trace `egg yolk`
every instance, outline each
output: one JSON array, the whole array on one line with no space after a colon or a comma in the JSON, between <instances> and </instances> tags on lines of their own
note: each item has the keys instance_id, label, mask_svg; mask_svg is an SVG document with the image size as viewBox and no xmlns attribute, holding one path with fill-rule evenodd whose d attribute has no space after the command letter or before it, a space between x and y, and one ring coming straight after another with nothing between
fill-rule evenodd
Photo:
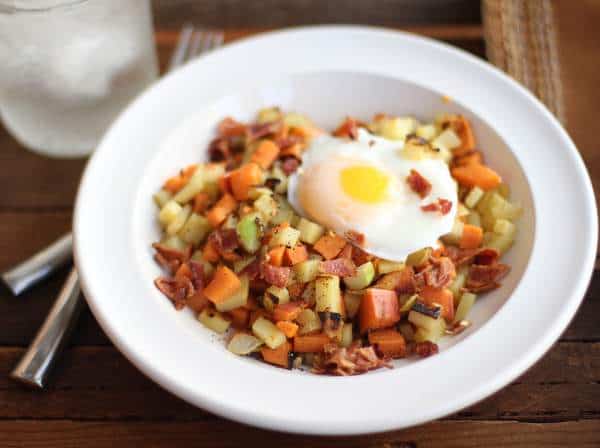
<instances>
[{"instance_id":1,"label":"egg yolk","mask_svg":"<svg viewBox=\"0 0 600 448\"><path fill-rule=\"evenodd\" d=\"M389 182L389 177L383 172L372 166L362 166L351 166L343 169L340 173L340 180L343 191L354 200L371 204L381 202L386 198L386 194Z\"/></svg>"}]
</instances>

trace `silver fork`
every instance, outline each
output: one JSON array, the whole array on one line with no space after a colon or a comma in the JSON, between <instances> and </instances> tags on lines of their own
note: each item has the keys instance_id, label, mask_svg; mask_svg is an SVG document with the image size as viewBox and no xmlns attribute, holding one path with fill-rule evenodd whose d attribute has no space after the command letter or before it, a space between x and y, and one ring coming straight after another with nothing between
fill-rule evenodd
<instances>
[{"instance_id":1,"label":"silver fork","mask_svg":"<svg viewBox=\"0 0 600 448\"><path fill-rule=\"evenodd\" d=\"M35 388L43 389L53 366L58 358L79 316L83 303L80 293L80 286L77 270L73 267L46 319L28 349L10 375L11 378ZM49 275L72 258L73 234L69 233L48 247L11 270L3 274L2 277L16 296ZM168 72L199 55L222 45L225 36L219 31L196 30L191 24L181 29L177 45L169 61Z\"/></svg>"}]
</instances>

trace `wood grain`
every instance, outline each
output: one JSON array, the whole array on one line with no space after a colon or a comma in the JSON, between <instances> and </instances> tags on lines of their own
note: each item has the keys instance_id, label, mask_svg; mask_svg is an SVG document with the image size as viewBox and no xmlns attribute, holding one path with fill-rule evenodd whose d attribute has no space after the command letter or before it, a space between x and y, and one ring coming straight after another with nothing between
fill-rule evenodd
<instances>
[{"instance_id":1,"label":"wood grain","mask_svg":"<svg viewBox=\"0 0 600 448\"><path fill-rule=\"evenodd\" d=\"M561 448L574 446L588 448L600 446L600 420L590 420L540 424L509 421L505 422L487 421L440 421L392 433L357 437L337 437L333 438L298 436L265 431L223 421L195 422L88 422L59 420L55 421L30 421L0 422L0 443L7 448L24 446L46 448L113 448L117 446L135 447L142 446L161 448L209 446L213 448L231 448L245 446L304 448L426 448L430 447L451 448L503 448L507 446L532 447L554 447Z\"/></svg>"},{"instance_id":2,"label":"wood grain","mask_svg":"<svg viewBox=\"0 0 600 448\"><path fill-rule=\"evenodd\" d=\"M6 376L23 352L22 348L1 348L0 356L0 419L83 419L106 420L134 419L141 420L215 420L214 416L187 404L163 390L141 374L114 347L76 347L68 350L49 388L43 393L29 390L9 380ZM573 419L594 418L600 415L600 343L558 343L541 362L518 380L490 398L449 418L491 419L508 420L516 419L541 422Z\"/></svg>"},{"instance_id":3,"label":"wood grain","mask_svg":"<svg viewBox=\"0 0 600 448\"><path fill-rule=\"evenodd\" d=\"M192 0L153 0L153 4L156 27L160 29L179 27L184 23L193 19L196 25L224 28L258 27L282 27L323 23L367 23L373 25L402 26L418 24L480 23L480 8L478 0L376 0L366 1L344 0L290 0L286 1L270 0L205 0L200 2Z\"/></svg>"}]
</instances>

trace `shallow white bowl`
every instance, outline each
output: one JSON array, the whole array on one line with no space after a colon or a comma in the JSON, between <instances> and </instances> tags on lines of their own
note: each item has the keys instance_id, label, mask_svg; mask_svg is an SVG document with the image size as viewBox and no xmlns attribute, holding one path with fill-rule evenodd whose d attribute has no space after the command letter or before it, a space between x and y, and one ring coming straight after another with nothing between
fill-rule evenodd
<instances>
[{"instance_id":1,"label":"shallow white bowl","mask_svg":"<svg viewBox=\"0 0 600 448\"><path fill-rule=\"evenodd\" d=\"M358 27L317 27L271 33L236 43L199 59L163 79L134 102L111 127L89 163L79 191L75 215L75 255L85 294L92 312L113 342L142 372L179 397L222 416L264 428L311 434L354 434L390 430L413 425L449 414L488 396L516 378L544 354L569 323L581 301L592 272L597 242L596 206L589 178L573 143L551 114L528 91L477 58L438 42L403 33ZM443 342L441 354L421 361L397 361L397 368L349 378L324 377L283 370L228 353L220 340L199 324L190 311L175 312L171 304L154 288L152 281L159 273L149 245L159 236L151 196L167 177L184 165L203 159L216 123L226 115L248 121L260 107L273 105L307 114L324 128L331 128L347 114L365 119L378 112L413 115L428 121L439 111L458 111L472 120L478 143L490 165L499 171L525 208L516 244L505 258L513 267L501 288L480 298L471 315L474 325L463 334ZM446 105L441 95L449 95L454 101Z\"/></svg>"}]
</instances>

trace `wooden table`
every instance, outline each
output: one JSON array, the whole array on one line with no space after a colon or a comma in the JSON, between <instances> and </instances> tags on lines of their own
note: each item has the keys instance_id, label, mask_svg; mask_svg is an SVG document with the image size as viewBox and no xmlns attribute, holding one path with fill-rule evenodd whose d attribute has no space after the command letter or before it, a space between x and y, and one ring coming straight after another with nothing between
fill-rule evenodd
<instances>
[{"instance_id":1,"label":"wooden table","mask_svg":"<svg viewBox=\"0 0 600 448\"><path fill-rule=\"evenodd\" d=\"M170 447L187 445L213 447L253 446L320 447L354 447L501 446L513 443L523 446L600 446L600 274L595 274L582 308L560 340L537 365L519 379L493 396L469 408L441 420L406 430L373 436L334 439L292 436L254 429L219 418L189 405L167 393L142 375L115 349L86 309L50 386L43 392L28 390L8 380L8 374L43 320L67 273L66 267L56 276L19 298L12 297L7 289L0 287L0 446L89 447L149 446ZM25 151L0 127L0 270L13 265L69 230L74 196L85 161L49 160ZM481 25L470 24L462 26L412 27L411 31L444 40L482 57L484 53ZM175 31L160 31L156 37L163 66L176 38ZM227 33L227 41L255 31L236 29ZM593 176L600 176L600 170L594 169Z\"/></svg>"}]
</instances>

